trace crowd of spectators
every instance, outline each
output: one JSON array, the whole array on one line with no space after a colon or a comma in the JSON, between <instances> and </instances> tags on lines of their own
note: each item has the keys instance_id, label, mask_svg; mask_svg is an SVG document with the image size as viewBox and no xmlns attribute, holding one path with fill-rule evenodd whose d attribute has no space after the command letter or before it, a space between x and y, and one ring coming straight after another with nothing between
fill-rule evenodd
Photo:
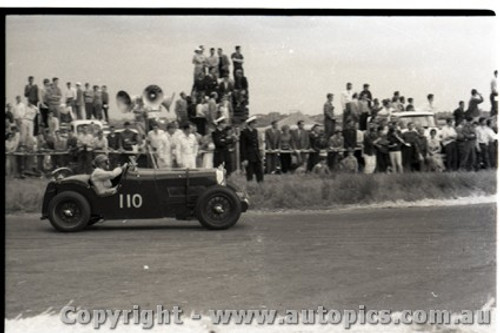
<instances>
[{"instance_id":1,"label":"crowd of spectators","mask_svg":"<svg viewBox=\"0 0 500 333\"><path fill-rule=\"evenodd\" d=\"M373 98L369 84L364 84L360 93L354 91L351 83L346 83L346 90L340 94L340 102L342 109L342 119L336 119L333 106L334 94L328 93L323 108L324 120L323 127L316 123L309 131L305 130L303 121L297 122L297 129L291 130L287 124L280 129L276 120L265 133L266 161L266 173L308 172L325 174L333 172L366 173L382 172L445 171L490 169L497 167L497 130L496 122L498 106L497 97L497 70L491 82L491 108L489 117L482 116L479 107L484 100L482 96L476 89L472 89L466 110L464 101L459 101L459 107L445 120L446 124L440 128L436 126L427 126L399 120L397 112L427 111L434 115L439 111L434 104L434 94L428 94L424 106L416 108L412 97L407 99L396 90L392 97L383 99Z\"/></svg>"},{"instance_id":2,"label":"crowd of spectators","mask_svg":"<svg viewBox=\"0 0 500 333\"><path fill-rule=\"evenodd\" d=\"M25 89L25 101L18 95L14 105L6 104L6 134L7 174L15 177L40 176L59 167L68 166L76 172L90 173L92 160L96 153L108 153L112 167L127 162L129 155L135 155L142 166L205 168L224 166L229 176L236 168L240 159L250 178L254 173L261 182L264 174L295 173L329 174L333 172L354 173L475 170L497 168L497 70L491 82L491 107L490 118L481 114L479 106L485 99L473 88L466 108L463 100L441 128L425 128L419 124L401 121L393 116L402 111L439 111L434 104L434 94L429 94L424 105L417 109L412 98L406 98L396 90L391 98L373 98L369 84L364 84L361 91L355 92L351 83L346 83L346 90L340 93L342 118L335 117L334 94L328 93L323 107L324 125L316 124L307 129L303 120L293 129L286 125L279 128L275 120L261 138L256 128L254 117L248 117L248 83L243 73L243 56L238 45L231 57L234 70L230 70L231 62L221 49L210 48L210 55L205 58L203 46L197 49L193 58L195 81L190 95L182 93L175 103L174 118L164 123L149 119L142 100L138 100L133 111L136 117L132 125L128 120L118 132L112 125L105 131L101 124L108 123L109 97L105 86L85 84L85 90L78 81L74 89L69 81L63 93L59 87L57 78L43 80L43 88L39 88L30 76ZM76 129L62 125L81 118L102 121L80 126ZM236 156L239 148L241 156Z\"/></svg>"},{"instance_id":3,"label":"crowd of spectators","mask_svg":"<svg viewBox=\"0 0 500 333\"><path fill-rule=\"evenodd\" d=\"M205 135L210 128L213 132L215 120L221 117L225 117L228 124L240 124L248 117L249 93L249 85L243 69L244 58L240 46L236 46L230 58L224 53L222 48L217 48L217 54L215 48L210 48L208 56L204 55L204 46L196 49L192 60L194 67L194 81L190 96L183 96L181 101L176 107L176 113L181 122L187 120L197 125L197 133ZM231 76L231 61L233 70Z\"/></svg>"}]
</instances>

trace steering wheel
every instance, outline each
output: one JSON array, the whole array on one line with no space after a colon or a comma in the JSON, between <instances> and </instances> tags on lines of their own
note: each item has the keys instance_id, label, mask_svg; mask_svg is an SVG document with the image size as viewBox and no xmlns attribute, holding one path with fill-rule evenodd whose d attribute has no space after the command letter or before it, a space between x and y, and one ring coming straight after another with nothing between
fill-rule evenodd
<instances>
[{"instance_id":1,"label":"steering wheel","mask_svg":"<svg viewBox=\"0 0 500 333\"><path fill-rule=\"evenodd\" d=\"M130 164L127 164L127 165L122 171L121 175L119 176L120 178L119 182L116 187L117 192L121 187L124 181L126 180L127 176L130 166Z\"/></svg>"},{"instance_id":2,"label":"steering wheel","mask_svg":"<svg viewBox=\"0 0 500 333\"><path fill-rule=\"evenodd\" d=\"M132 170L136 170L137 168L137 164L138 166L135 156L131 155L129 157L129 162L128 166L132 166Z\"/></svg>"}]
</instances>

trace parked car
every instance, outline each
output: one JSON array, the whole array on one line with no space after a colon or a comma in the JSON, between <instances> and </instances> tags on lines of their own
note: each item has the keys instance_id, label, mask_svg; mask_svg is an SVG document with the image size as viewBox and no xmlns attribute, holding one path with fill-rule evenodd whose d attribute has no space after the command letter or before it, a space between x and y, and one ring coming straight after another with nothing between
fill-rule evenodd
<instances>
[{"instance_id":1,"label":"parked car","mask_svg":"<svg viewBox=\"0 0 500 333\"><path fill-rule=\"evenodd\" d=\"M437 125L436 115L432 112L426 111L405 111L403 112L393 112L390 120L395 120L395 121L404 123L405 127L411 122L417 127L423 127L425 130L425 135L430 137L430 130L435 129L439 135L440 131Z\"/></svg>"},{"instance_id":2,"label":"parked car","mask_svg":"<svg viewBox=\"0 0 500 333\"><path fill-rule=\"evenodd\" d=\"M226 183L225 175L223 169L176 169L172 170L146 169L133 167L126 168L121 175L112 180L112 185L117 188L116 193L111 195L98 195L91 181L90 175L82 174L54 179L47 185L44 196L42 210L42 219L48 219L53 227L58 231L69 232L79 231L101 220L146 219L154 219L169 217L183 220L195 218L205 227L209 229L226 229L234 225L239 219L241 213L247 211L249 204L248 195L235 187Z\"/></svg>"}]
</instances>

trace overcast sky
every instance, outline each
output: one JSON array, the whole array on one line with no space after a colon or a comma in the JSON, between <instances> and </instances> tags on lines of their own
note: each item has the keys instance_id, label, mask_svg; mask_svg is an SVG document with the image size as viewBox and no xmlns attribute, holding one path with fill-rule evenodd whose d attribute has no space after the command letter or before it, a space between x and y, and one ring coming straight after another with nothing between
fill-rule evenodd
<instances>
[{"instance_id":1,"label":"overcast sky","mask_svg":"<svg viewBox=\"0 0 500 333\"><path fill-rule=\"evenodd\" d=\"M417 106L422 105L428 93L434 93L437 106L443 110L453 110L460 99L468 100L472 87L478 89L488 100L481 106L489 111L489 84L497 65L494 45L498 40L495 36L494 17L338 17L240 16L236 17L210 16L139 17L115 16L8 16L6 23L6 89L8 102L13 102L16 94L21 94L28 76L33 74L38 85L45 78L60 77L62 85L67 81L107 85L113 97L118 90L125 90L132 95L139 95L148 84L158 84L169 96L172 92L191 91L193 69L192 60L194 48L201 44L207 47L222 47L229 56L237 45L241 45L245 60L244 69L250 85L250 114L259 113L301 111L308 114L321 114L326 92L335 93L336 112L340 110L339 97L347 82L352 82L356 91L360 90L363 83L370 83L374 97L383 98L392 96L393 91L398 90L405 96L414 98ZM112 99L111 116L120 116Z\"/></svg>"}]
</instances>

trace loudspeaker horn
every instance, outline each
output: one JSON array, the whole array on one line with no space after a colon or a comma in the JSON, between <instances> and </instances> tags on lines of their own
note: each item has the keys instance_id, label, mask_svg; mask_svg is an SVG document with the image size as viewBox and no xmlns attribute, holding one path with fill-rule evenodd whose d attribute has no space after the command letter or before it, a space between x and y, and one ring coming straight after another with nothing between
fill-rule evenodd
<instances>
[{"instance_id":1,"label":"loudspeaker horn","mask_svg":"<svg viewBox=\"0 0 500 333\"><path fill-rule=\"evenodd\" d=\"M144 89L143 94L143 100L146 106L150 107L153 110L157 110L164 100L164 94L162 90L159 86L155 85L149 85Z\"/></svg>"}]
</instances>

